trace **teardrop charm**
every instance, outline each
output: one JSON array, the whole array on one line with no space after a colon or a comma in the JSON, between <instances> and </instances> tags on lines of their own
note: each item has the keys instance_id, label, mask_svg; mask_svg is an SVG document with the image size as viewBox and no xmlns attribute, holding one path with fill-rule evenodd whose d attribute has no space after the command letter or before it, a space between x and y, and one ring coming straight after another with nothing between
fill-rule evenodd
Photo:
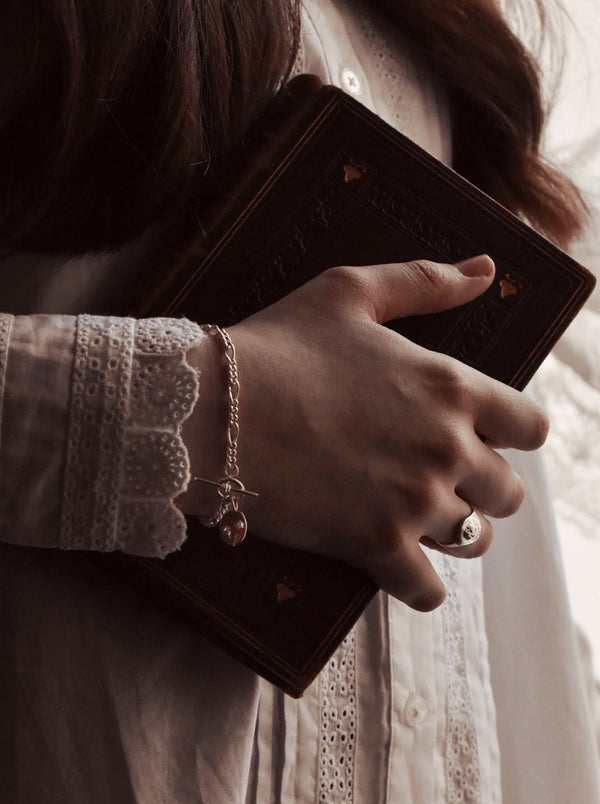
<instances>
[{"instance_id":1,"label":"teardrop charm","mask_svg":"<svg viewBox=\"0 0 600 804\"><path fill-rule=\"evenodd\" d=\"M235 547L242 543L247 533L247 520L243 512L232 509L223 516L218 526L220 538L226 544L231 547Z\"/></svg>"}]
</instances>

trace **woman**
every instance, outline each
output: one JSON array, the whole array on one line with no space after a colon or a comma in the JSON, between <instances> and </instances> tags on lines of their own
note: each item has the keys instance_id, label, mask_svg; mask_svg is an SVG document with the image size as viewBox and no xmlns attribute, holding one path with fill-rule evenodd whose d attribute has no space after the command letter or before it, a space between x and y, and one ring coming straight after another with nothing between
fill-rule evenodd
<instances>
[{"instance_id":1,"label":"woman","mask_svg":"<svg viewBox=\"0 0 600 804\"><path fill-rule=\"evenodd\" d=\"M524 496L520 476L476 432L501 445L531 450L545 439L545 418L527 399L448 359L426 353L377 325L388 318L457 306L486 290L494 268L484 256L455 267L423 264L334 269L262 313L231 328L241 375L239 477L261 496L242 504L254 530L271 539L283 531L293 545L339 556L362 567L390 594L378 597L302 702L289 700L222 653L92 569L69 547L164 555L186 538L181 512L211 516L216 502L209 489L188 476L221 476L224 451L219 342L188 322L107 318L102 315L142 273L148 252L179 234L180 219L201 214L201 200L231 149L292 66L341 84L446 161L562 241L575 231L579 217L577 196L566 180L543 165L537 154L541 117L533 67L493 6L481 2L360 5L342 2L293 2L72 4L57 1L44 6L14 3L6 11L1 134L7 159L1 230L7 252L3 309L21 316L6 316L2 451L2 538L19 546L65 547L64 555L4 547L2 555L4 766L7 799L15 802L499 801L500 787L497 729L489 672L479 562L472 561L489 547L492 529L486 517L513 514ZM503 780L507 801L594 800L596 780L587 755L583 717L569 738L571 774L562 782L550 773L556 752L511 761ZM483 535L468 547L454 547L457 526L474 508L481 518ZM349 400L344 391L348 374L360 372L365 395ZM551 675L577 704L579 692L571 676ZM84 254L111 248L117 252L71 260L26 254ZM540 532L546 504L531 512L524 524ZM418 544L423 536L435 551L425 555ZM340 479L333 497L326 488L330 477ZM540 487L532 462L534 505ZM543 657L534 666L544 686ZM519 574L519 555L507 575Z\"/></svg>"}]
</instances>

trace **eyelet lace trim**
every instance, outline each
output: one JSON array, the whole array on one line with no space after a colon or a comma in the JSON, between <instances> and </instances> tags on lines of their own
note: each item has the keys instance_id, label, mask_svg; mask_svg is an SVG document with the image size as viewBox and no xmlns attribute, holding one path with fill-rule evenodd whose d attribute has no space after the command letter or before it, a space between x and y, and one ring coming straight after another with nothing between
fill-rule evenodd
<instances>
[{"instance_id":1,"label":"eyelet lace trim","mask_svg":"<svg viewBox=\"0 0 600 804\"><path fill-rule=\"evenodd\" d=\"M198 382L195 371L186 363L185 353L204 336L199 327L185 320L163 319L140 320L83 315L78 317L61 524L60 546L65 549L121 550L135 554L161 557L180 547L185 538L185 519L172 500L186 488L190 476L188 456L181 437L181 425L191 412L198 395Z\"/></svg>"},{"instance_id":2,"label":"eyelet lace trim","mask_svg":"<svg viewBox=\"0 0 600 804\"><path fill-rule=\"evenodd\" d=\"M349 803L354 801L354 776L357 717L355 666L356 666L354 631L350 631L322 672L320 679L321 701L320 711L321 715L319 741L319 801L329 804Z\"/></svg>"},{"instance_id":3,"label":"eyelet lace trim","mask_svg":"<svg viewBox=\"0 0 600 804\"><path fill-rule=\"evenodd\" d=\"M290 72L290 78L301 74L305 72L305 45L303 37L301 37L299 43L292 68ZM303 16L306 13L303 7L302 12ZM303 25L305 25L304 18L303 20Z\"/></svg>"},{"instance_id":4,"label":"eyelet lace trim","mask_svg":"<svg viewBox=\"0 0 600 804\"><path fill-rule=\"evenodd\" d=\"M447 803L482 804L480 765L476 724L468 681L464 633L464 616L461 592L460 569L456 559L444 555L440 565L440 575L447 589L447 597L442 609L447 689L446 760L446 799Z\"/></svg>"},{"instance_id":5,"label":"eyelet lace trim","mask_svg":"<svg viewBox=\"0 0 600 804\"><path fill-rule=\"evenodd\" d=\"M2 408L1 401L3 398L6 370L8 351L8 345L10 334L12 328L13 316L9 314L1 313L0 316L0 431L1 433L2 413Z\"/></svg>"},{"instance_id":6,"label":"eyelet lace trim","mask_svg":"<svg viewBox=\"0 0 600 804\"><path fill-rule=\"evenodd\" d=\"M373 83L385 92L384 107L390 114L388 122L400 131L411 130L411 112L419 106L417 102L421 89L414 61L401 58L397 42L389 33L383 20L377 17L372 8L368 7L360 0L350 0L349 4L352 8L369 49L370 65L377 78Z\"/></svg>"}]
</instances>

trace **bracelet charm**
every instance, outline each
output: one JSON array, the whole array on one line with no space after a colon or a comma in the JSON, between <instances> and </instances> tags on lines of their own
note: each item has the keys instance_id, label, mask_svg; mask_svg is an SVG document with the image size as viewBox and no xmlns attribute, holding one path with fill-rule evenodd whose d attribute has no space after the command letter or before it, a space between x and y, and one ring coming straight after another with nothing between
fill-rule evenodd
<instances>
[{"instance_id":1,"label":"bracelet charm","mask_svg":"<svg viewBox=\"0 0 600 804\"><path fill-rule=\"evenodd\" d=\"M219 534L222 541L229 546L234 547L239 545L245 538L247 531L247 520L244 513L234 508L224 514L218 526Z\"/></svg>"}]
</instances>

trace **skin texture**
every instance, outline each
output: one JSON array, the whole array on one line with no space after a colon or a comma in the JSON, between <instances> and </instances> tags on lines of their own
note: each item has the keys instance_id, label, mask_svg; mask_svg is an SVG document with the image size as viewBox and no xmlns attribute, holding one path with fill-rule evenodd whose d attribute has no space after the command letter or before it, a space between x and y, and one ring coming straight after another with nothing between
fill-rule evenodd
<instances>
[{"instance_id":1,"label":"skin texture","mask_svg":"<svg viewBox=\"0 0 600 804\"><path fill-rule=\"evenodd\" d=\"M466 558L479 556L489 548L493 531L487 518L513 515L523 499L523 482L493 446L530 450L544 442L548 425L544 414L526 397L451 358L423 349L379 324L394 318L448 309L466 303L488 289L495 271L490 258L482 255L455 266L425 262L331 269L270 307L229 329L236 350L241 385L239 455L240 476L247 488L260 493L257 499L245 498L241 505L254 532L265 538L295 547L338 557L363 569L380 587L417 610L432 610L444 600L445 590L421 545ZM223 475L225 415L223 399L224 376L219 341L210 337L188 357L200 372L201 398L183 430L194 474L215 479ZM473 509L477 510L483 522L483 535L475 544L458 549L437 544L452 542L459 522ZM215 493L202 484L194 482L178 502L184 513L211 513L215 507Z\"/></svg>"}]
</instances>

